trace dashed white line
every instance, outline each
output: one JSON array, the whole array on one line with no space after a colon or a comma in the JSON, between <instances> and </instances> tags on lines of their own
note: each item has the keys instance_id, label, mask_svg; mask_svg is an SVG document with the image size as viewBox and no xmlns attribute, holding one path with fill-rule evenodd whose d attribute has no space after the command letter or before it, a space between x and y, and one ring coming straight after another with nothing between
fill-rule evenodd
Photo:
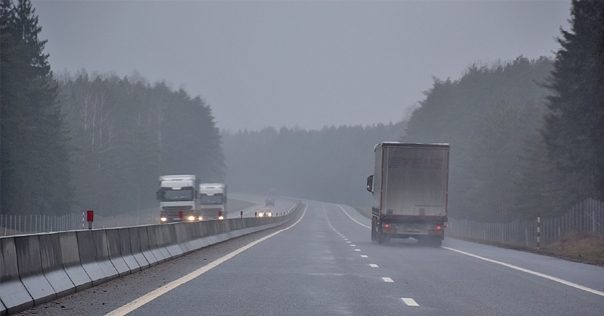
<instances>
[{"instance_id":1,"label":"dashed white line","mask_svg":"<svg viewBox=\"0 0 604 316\"><path fill-rule=\"evenodd\" d=\"M356 249L354 250L360 252L362 250L358 249Z\"/></svg>"},{"instance_id":2,"label":"dashed white line","mask_svg":"<svg viewBox=\"0 0 604 316\"><path fill-rule=\"evenodd\" d=\"M366 255L361 255L362 258L368 258L368 256Z\"/></svg>"},{"instance_id":3,"label":"dashed white line","mask_svg":"<svg viewBox=\"0 0 604 316\"><path fill-rule=\"evenodd\" d=\"M410 298L402 298L403 302L408 306L419 306L419 305L414 299Z\"/></svg>"},{"instance_id":4,"label":"dashed white line","mask_svg":"<svg viewBox=\"0 0 604 316\"><path fill-rule=\"evenodd\" d=\"M349 245L352 247L356 247L356 245L354 244Z\"/></svg>"},{"instance_id":5,"label":"dashed white line","mask_svg":"<svg viewBox=\"0 0 604 316\"><path fill-rule=\"evenodd\" d=\"M369 264L370 267L374 268L378 268L378 265L376 264Z\"/></svg>"},{"instance_id":6,"label":"dashed white line","mask_svg":"<svg viewBox=\"0 0 604 316\"><path fill-rule=\"evenodd\" d=\"M395 282L389 277L382 277L383 281L389 283Z\"/></svg>"}]
</instances>

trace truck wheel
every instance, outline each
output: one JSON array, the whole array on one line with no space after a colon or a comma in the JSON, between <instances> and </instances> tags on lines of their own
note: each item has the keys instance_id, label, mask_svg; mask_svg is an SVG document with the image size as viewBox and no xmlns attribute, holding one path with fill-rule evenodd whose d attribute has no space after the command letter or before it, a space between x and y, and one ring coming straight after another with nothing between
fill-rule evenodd
<instances>
[{"instance_id":1,"label":"truck wheel","mask_svg":"<svg viewBox=\"0 0 604 316\"><path fill-rule=\"evenodd\" d=\"M378 244L386 244L390 242L390 240L391 236L386 234L378 233Z\"/></svg>"},{"instance_id":2,"label":"truck wheel","mask_svg":"<svg viewBox=\"0 0 604 316\"><path fill-rule=\"evenodd\" d=\"M430 241L430 245L433 247L440 247L442 244L442 239L438 237L432 237Z\"/></svg>"}]
</instances>

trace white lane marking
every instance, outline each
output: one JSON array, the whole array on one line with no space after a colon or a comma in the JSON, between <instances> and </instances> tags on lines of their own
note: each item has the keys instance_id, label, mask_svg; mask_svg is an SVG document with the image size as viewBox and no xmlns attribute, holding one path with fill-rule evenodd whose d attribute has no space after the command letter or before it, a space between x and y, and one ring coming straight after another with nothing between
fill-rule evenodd
<instances>
[{"instance_id":1,"label":"white lane marking","mask_svg":"<svg viewBox=\"0 0 604 316\"><path fill-rule=\"evenodd\" d=\"M297 225L303 218L306 212L308 205L306 205L302 215L294 224L255 241L228 254L182 277L165 285L138 298L105 315L110 316L125 315L135 310L183 284L196 278L237 255L250 248L272 237Z\"/></svg>"},{"instance_id":2,"label":"white lane marking","mask_svg":"<svg viewBox=\"0 0 604 316\"><path fill-rule=\"evenodd\" d=\"M352 247L356 247L356 245L354 244L349 245Z\"/></svg>"},{"instance_id":3,"label":"white lane marking","mask_svg":"<svg viewBox=\"0 0 604 316\"><path fill-rule=\"evenodd\" d=\"M358 249L356 249L354 250L360 252L362 250Z\"/></svg>"},{"instance_id":4,"label":"white lane marking","mask_svg":"<svg viewBox=\"0 0 604 316\"><path fill-rule=\"evenodd\" d=\"M395 282L389 277L382 277L383 281L389 283Z\"/></svg>"},{"instance_id":5,"label":"white lane marking","mask_svg":"<svg viewBox=\"0 0 604 316\"><path fill-rule=\"evenodd\" d=\"M347 241L347 243L353 243L351 241Z\"/></svg>"},{"instance_id":6,"label":"white lane marking","mask_svg":"<svg viewBox=\"0 0 604 316\"><path fill-rule=\"evenodd\" d=\"M555 277L520 267L510 264L483 257L466 252L462 251L452 248L446 247L442 247L442 248L472 257L489 262L497 264L513 269L530 274L554 281L565 285L604 297L604 292L593 289L571 282Z\"/></svg>"},{"instance_id":7,"label":"white lane marking","mask_svg":"<svg viewBox=\"0 0 604 316\"><path fill-rule=\"evenodd\" d=\"M408 306L419 306L419 305L414 299L410 298L402 298L403 302Z\"/></svg>"},{"instance_id":8,"label":"white lane marking","mask_svg":"<svg viewBox=\"0 0 604 316\"><path fill-rule=\"evenodd\" d=\"M366 255L361 255L362 258L368 258L368 256Z\"/></svg>"},{"instance_id":9,"label":"white lane marking","mask_svg":"<svg viewBox=\"0 0 604 316\"><path fill-rule=\"evenodd\" d=\"M349 218L358 224L369 229L371 229L371 227L359 222L359 221L356 220L349 215L342 206L338 205L337 205Z\"/></svg>"},{"instance_id":10,"label":"white lane marking","mask_svg":"<svg viewBox=\"0 0 604 316\"><path fill-rule=\"evenodd\" d=\"M370 267L374 268L378 268L378 265L376 264L369 264Z\"/></svg>"}]
</instances>

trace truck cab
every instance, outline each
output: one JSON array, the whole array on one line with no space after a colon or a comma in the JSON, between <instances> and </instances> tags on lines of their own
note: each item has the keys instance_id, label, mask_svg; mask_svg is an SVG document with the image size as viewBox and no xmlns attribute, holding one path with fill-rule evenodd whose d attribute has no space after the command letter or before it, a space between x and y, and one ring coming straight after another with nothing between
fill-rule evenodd
<instances>
[{"instance_id":1,"label":"truck cab","mask_svg":"<svg viewBox=\"0 0 604 316\"><path fill-rule=\"evenodd\" d=\"M194 221L200 220L199 209L199 204L197 186L197 180L195 175L165 175L159 177L159 182L160 188L156 193L156 198L159 202L160 214L160 222L163 223L175 222Z\"/></svg>"},{"instance_id":2,"label":"truck cab","mask_svg":"<svg viewBox=\"0 0 604 316\"><path fill-rule=\"evenodd\" d=\"M226 208L227 196L227 186L223 183L201 183L199 186L199 191L200 215L204 221L214 219L222 220L228 217L228 213Z\"/></svg>"}]
</instances>

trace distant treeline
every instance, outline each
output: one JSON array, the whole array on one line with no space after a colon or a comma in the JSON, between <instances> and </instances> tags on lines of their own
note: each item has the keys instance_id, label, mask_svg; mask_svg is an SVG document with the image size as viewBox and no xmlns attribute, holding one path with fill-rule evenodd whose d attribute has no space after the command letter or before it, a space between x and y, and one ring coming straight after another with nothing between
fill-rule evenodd
<instances>
[{"instance_id":1,"label":"distant treeline","mask_svg":"<svg viewBox=\"0 0 604 316\"><path fill-rule=\"evenodd\" d=\"M195 174L205 181L218 182L224 178L224 160L219 133L208 105L200 97L192 98L182 90L174 91L161 82L150 86L141 78L119 78L115 76L91 76L84 72L75 76L65 75L57 80L59 87L59 101L70 130L71 160L71 180L73 185L75 207L96 209L107 215L157 206L154 193L158 188L158 176L162 174Z\"/></svg>"}]
</instances>

